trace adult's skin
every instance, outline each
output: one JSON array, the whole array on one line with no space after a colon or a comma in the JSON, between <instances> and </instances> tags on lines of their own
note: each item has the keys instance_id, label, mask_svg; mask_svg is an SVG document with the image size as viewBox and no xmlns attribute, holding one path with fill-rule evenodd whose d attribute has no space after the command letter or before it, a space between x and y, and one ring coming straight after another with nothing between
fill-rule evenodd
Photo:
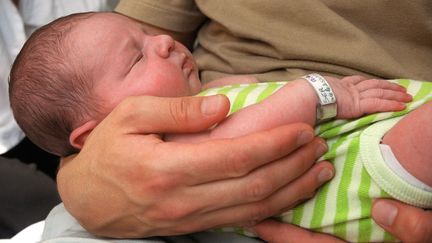
<instances>
[{"instance_id":1,"label":"adult's skin","mask_svg":"<svg viewBox=\"0 0 432 243\"><path fill-rule=\"evenodd\" d=\"M372 210L372 215L376 223L391 233L403 242L410 243L415 243L432 242L432 229L431 225L432 219L432 212L421 209L392 200L386 199L379 199L374 202ZM266 220L255 226L252 230L256 232L261 238L268 242L278 243L301 242L345 242L328 234L314 233L296 226L281 223L271 220Z\"/></svg>"},{"instance_id":2,"label":"adult's skin","mask_svg":"<svg viewBox=\"0 0 432 243\"><path fill-rule=\"evenodd\" d=\"M136 237L172 235L183 234L223 225L251 225L267 217L278 213L302 200L312 196L315 190L333 175L333 168L328 162L314 163L316 159L326 151L325 143L320 138L314 138L312 128L303 124L294 124L238 138L216 140L194 144L164 142L156 133L195 132L207 129L225 117L229 107L227 98L223 96L208 97L167 98L149 97L131 97L123 101L89 136L84 147L79 154L63 159L57 179L61 196L67 209L90 232L99 236L120 237Z\"/></svg>"}]
</instances>

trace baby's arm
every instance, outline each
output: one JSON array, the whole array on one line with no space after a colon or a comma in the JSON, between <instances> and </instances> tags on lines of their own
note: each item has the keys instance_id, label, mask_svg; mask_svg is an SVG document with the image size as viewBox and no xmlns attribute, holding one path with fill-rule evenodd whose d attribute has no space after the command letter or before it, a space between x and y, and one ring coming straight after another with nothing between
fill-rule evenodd
<instances>
[{"instance_id":1,"label":"baby's arm","mask_svg":"<svg viewBox=\"0 0 432 243\"><path fill-rule=\"evenodd\" d=\"M298 79L289 83L260 103L245 108L233 114L212 130L198 134L192 134L173 136L167 138L185 141L200 141L215 138L224 138L235 137L247 134L254 131L259 131L290 123L301 122L314 126L316 119L316 107L318 100L317 94L310 84L305 79ZM397 111L405 108L404 102L409 102L411 98L404 88L396 84L384 80L368 79L358 76L351 76L340 80L335 78L326 77L336 96L338 111L337 118L343 119L354 118L370 113L386 111Z\"/></svg>"}]
</instances>

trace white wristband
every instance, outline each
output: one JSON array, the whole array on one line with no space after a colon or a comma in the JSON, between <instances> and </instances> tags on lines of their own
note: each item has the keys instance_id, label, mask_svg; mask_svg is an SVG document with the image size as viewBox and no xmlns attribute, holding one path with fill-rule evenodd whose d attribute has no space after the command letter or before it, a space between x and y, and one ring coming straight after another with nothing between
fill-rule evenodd
<instances>
[{"instance_id":1,"label":"white wristband","mask_svg":"<svg viewBox=\"0 0 432 243\"><path fill-rule=\"evenodd\" d=\"M336 117L337 113L337 108L336 97L331 87L325 78L318 74L312 73L313 74L306 75L301 78L307 80L309 84L313 87L317 94L319 101L317 105L316 118L317 122L322 122L329 119Z\"/></svg>"}]
</instances>

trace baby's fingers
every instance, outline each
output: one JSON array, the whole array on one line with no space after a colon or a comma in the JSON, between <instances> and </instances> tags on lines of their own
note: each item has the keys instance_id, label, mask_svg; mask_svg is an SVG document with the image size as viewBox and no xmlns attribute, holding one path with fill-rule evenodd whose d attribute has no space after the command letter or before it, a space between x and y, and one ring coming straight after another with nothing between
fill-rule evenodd
<instances>
[{"instance_id":1,"label":"baby's fingers","mask_svg":"<svg viewBox=\"0 0 432 243\"><path fill-rule=\"evenodd\" d=\"M366 98L368 99L363 99L360 101L360 105L361 113L364 114L370 114L379 112L398 111L405 109L406 106L405 103L393 100L389 100L376 98Z\"/></svg>"},{"instance_id":2,"label":"baby's fingers","mask_svg":"<svg viewBox=\"0 0 432 243\"><path fill-rule=\"evenodd\" d=\"M391 90L395 91L406 92L406 88L398 84L390 82L390 81L379 79L368 79L370 80L365 80L360 82L355 85L356 87L360 92L372 89L380 89Z\"/></svg>"},{"instance_id":3,"label":"baby's fingers","mask_svg":"<svg viewBox=\"0 0 432 243\"><path fill-rule=\"evenodd\" d=\"M385 100L389 100L401 102L408 102L412 101L412 96L409 94L404 91L406 90L400 91L391 90L385 89L369 89L371 90L366 90L362 92L360 92L360 99L369 99L369 98Z\"/></svg>"}]
</instances>

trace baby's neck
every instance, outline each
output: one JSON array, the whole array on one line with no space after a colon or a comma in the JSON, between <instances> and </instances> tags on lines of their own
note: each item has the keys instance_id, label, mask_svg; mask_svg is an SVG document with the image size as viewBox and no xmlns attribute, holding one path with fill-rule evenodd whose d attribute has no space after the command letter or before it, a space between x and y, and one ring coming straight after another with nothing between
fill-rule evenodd
<instances>
[{"instance_id":1,"label":"baby's neck","mask_svg":"<svg viewBox=\"0 0 432 243\"><path fill-rule=\"evenodd\" d=\"M402 166L409 172L418 179L430 186L432 186L432 126L432 101L423 105L410 113L395 125L383 138L383 143L389 145Z\"/></svg>"}]
</instances>

